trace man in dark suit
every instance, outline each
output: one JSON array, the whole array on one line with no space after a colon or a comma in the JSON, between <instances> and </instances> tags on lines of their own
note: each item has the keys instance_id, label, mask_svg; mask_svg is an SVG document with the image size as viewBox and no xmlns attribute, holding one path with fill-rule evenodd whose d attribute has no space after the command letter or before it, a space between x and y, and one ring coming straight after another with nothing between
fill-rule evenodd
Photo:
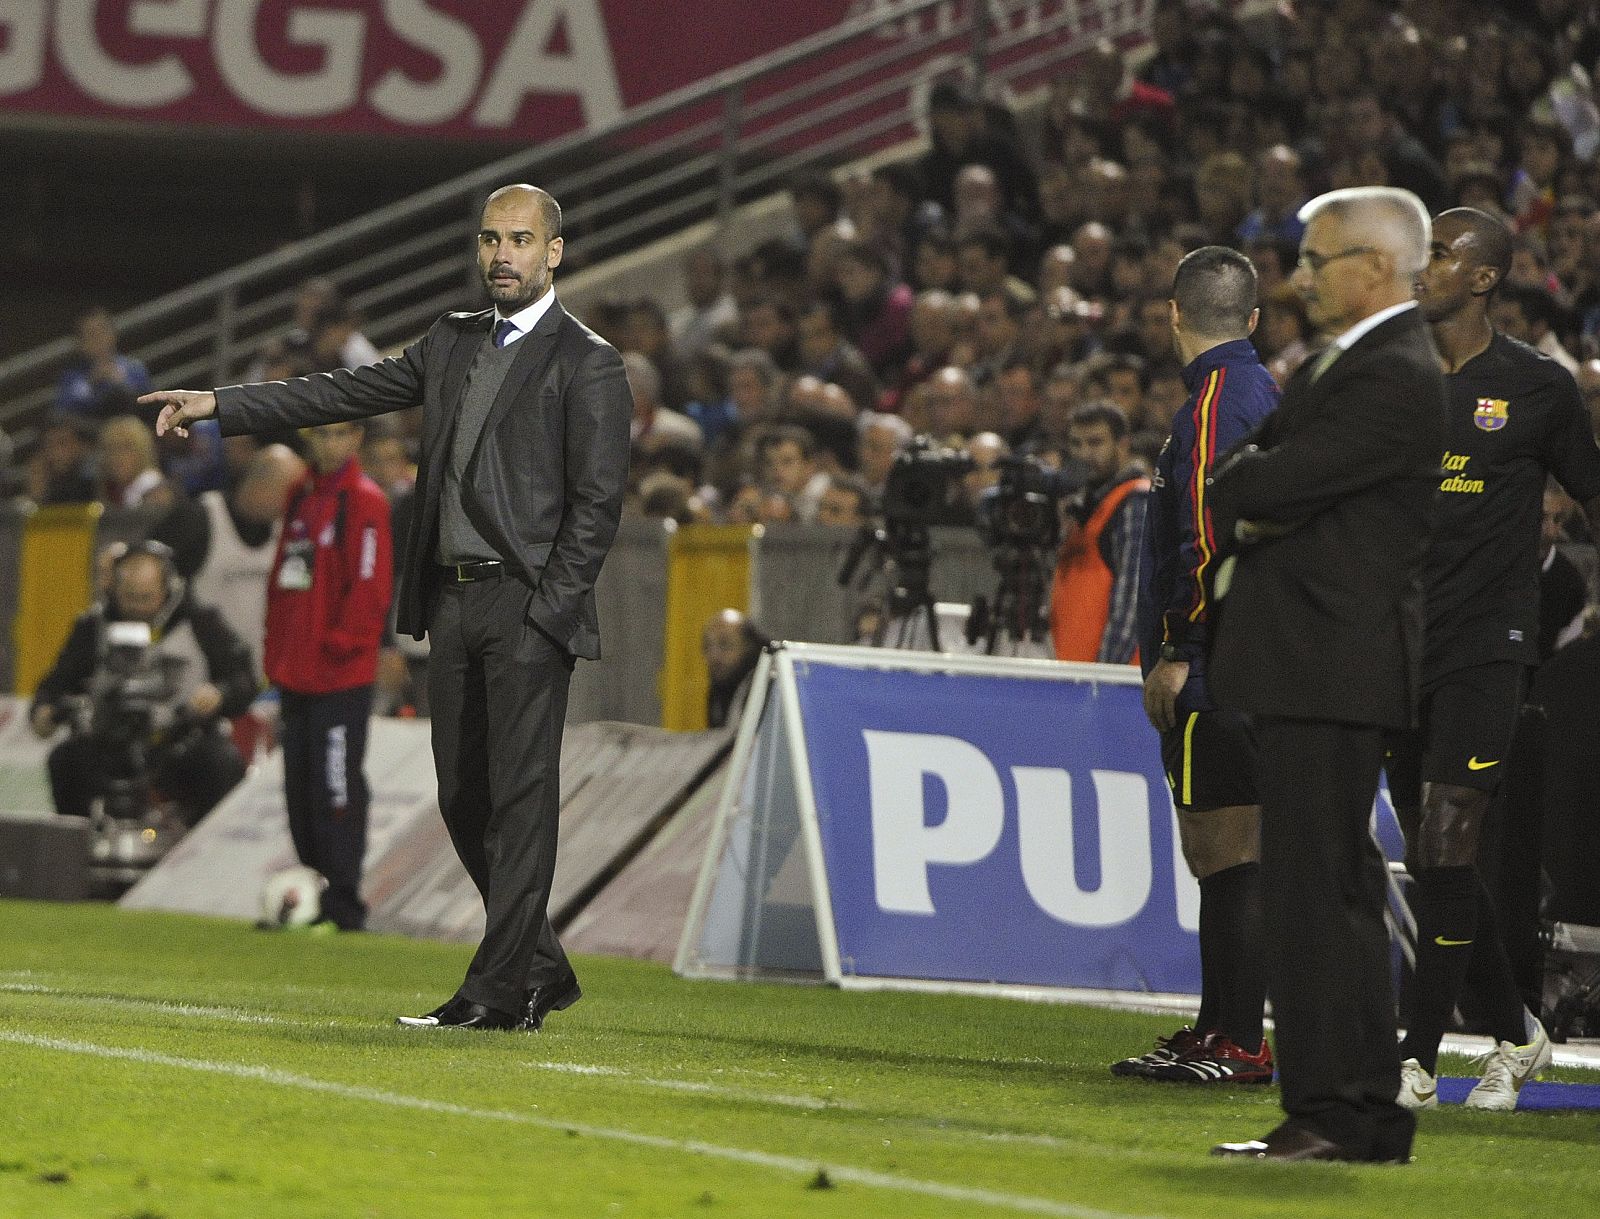
<instances>
[{"instance_id":1,"label":"man in dark suit","mask_svg":"<svg viewBox=\"0 0 1600 1219\"><path fill-rule=\"evenodd\" d=\"M478 265L494 309L447 315L400 355L370 366L266 384L148 394L145 401L161 404L160 433L216 414L225 435L364 418L421 404L425 419L414 514L406 537L396 630L430 640L429 689L440 806L454 846L485 901L486 932L455 997L423 1016L400 1018L405 1026L537 1030L549 1012L570 1006L582 992L546 914L556 855L560 749L570 674L576 657L596 659L601 651L593 587L617 528L625 485L632 405L620 357L612 347L562 309L551 283L563 253L560 207L548 192L514 184L488 197L477 237Z\"/></svg>"},{"instance_id":2,"label":"man in dark suit","mask_svg":"<svg viewBox=\"0 0 1600 1219\"><path fill-rule=\"evenodd\" d=\"M1360 188L1323 195L1302 209L1307 226L1294 279L1315 324L1334 341L1289 381L1280 408L1217 470L1209 498L1218 534L1241 544L1216 590L1225 595L1210 662L1211 689L1221 706L1251 715L1259 744L1264 925L1285 1121L1262 1140L1220 1145L1216 1154L1283 1160L1403 1160L1409 1157L1415 1117L1396 1103L1400 1067L1384 913L1386 868L1370 832L1370 818L1384 756L1384 730L1410 727L1416 716L1423 617L1422 573L1443 438L1445 391L1436 352L1412 297L1414 278L1427 260L1429 218L1416 196L1394 188Z\"/></svg>"}]
</instances>

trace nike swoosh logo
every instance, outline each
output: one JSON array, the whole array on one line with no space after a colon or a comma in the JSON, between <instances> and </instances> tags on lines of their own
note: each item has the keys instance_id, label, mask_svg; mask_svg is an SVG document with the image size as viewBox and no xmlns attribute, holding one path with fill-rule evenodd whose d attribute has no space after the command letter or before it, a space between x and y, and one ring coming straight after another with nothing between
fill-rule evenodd
<instances>
[{"instance_id":1,"label":"nike swoosh logo","mask_svg":"<svg viewBox=\"0 0 1600 1219\"><path fill-rule=\"evenodd\" d=\"M1484 770L1499 764L1500 760L1480 761L1474 756L1469 759L1467 764L1469 770L1474 771Z\"/></svg>"},{"instance_id":2,"label":"nike swoosh logo","mask_svg":"<svg viewBox=\"0 0 1600 1219\"><path fill-rule=\"evenodd\" d=\"M1470 939L1458 940L1444 938L1442 935L1434 937L1434 943L1439 946L1443 947L1462 946L1468 945L1474 942Z\"/></svg>"},{"instance_id":3,"label":"nike swoosh logo","mask_svg":"<svg viewBox=\"0 0 1600 1219\"><path fill-rule=\"evenodd\" d=\"M1420 1101L1426 1101L1432 1098L1436 1095L1436 1089L1430 1089L1425 1091L1412 1085L1410 1091L1413 1097Z\"/></svg>"}]
</instances>

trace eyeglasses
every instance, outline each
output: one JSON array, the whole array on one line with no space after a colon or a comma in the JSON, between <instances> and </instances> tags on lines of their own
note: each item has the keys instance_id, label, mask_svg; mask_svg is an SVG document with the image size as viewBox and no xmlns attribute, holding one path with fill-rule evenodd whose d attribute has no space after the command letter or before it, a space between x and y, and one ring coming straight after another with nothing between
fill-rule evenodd
<instances>
[{"instance_id":1,"label":"eyeglasses","mask_svg":"<svg viewBox=\"0 0 1600 1219\"><path fill-rule=\"evenodd\" d=\"M1337 260L1356 255L1379 252L1375 247L1365 246L1353 246L1329 255L1322 255L1310 250L1302 250L1296 264L1296 269L1304 268L1314 275L1320 274L1326 266Z\"/></svg>"}]
</instances>

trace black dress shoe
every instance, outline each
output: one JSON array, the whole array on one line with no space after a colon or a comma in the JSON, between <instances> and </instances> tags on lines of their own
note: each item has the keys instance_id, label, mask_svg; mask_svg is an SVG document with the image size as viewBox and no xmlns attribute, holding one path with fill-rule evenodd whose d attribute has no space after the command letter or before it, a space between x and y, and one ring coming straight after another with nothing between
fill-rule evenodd
<instances>
[{"instance_id":1,"label":"black dress shoe","mask_svg":"<svg viewBox=\"0 0 1600 1219\"><path fill-rule=\"evenodd\" d=\"M438 1027L468 1029L480 1031L511 1030L523 1027L519 1016L465 1000L461 1000L449 1007L438 1017Z\"/></svg>"},{"instance_id":2,"label":"black dress shoe","mask_svg":"<svg viewBox=\"0 0 1600 1219\"><path fill-rule=\"evenodd\" d=\"M1369 1158L1299 1125L1284 1123L1268 1134L1264 1140L1218 1144L1211 1149L1211 1154L1220 1157L1290 1162L1313 1161L1361 1161Z\"/></svg>"},{"instance_id":3,"label":"black dress shoe","mask_svg":"<svg viewBox=\"0 0 1600 1219\"><path fill-rule=\"evenodd\" d=\"M462 1002L457 995L422 1016L400 1016L396 1018L396 1023L403 1027L437 1027L440 1023L442 1017L455 1006Z\"/></svg>"},{"instance_id":4,"label":"black dress shoe","mask_svg":"<svg viewBox=\"0 0 1600 1219\"><path fill-rule=\"evenodd\" d=\"M569 973L558 981L533 988L525 1004L520 1026L524 1030L539 1031L549 1013L567 1009L583 996L575 974Z\"/></svg>"}]
</instances>

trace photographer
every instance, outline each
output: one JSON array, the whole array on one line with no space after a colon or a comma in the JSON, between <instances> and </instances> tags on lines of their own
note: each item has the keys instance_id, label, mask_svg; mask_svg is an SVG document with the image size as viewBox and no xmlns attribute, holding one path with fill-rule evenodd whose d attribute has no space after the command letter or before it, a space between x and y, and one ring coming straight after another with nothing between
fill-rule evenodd
<instances>
[{"instance_id":1,"label":"photographer","mask_svg":"<svg viewBox=\"0 0 1600 1219\"><path fill-rule=\"evenodd\" d=\"M1069 426L1069 456L1086 468L1088 483L1076 497L1064 503L1066 532L1056 566L1051 597L1051 630L1056 659L1119 664L1137 662L1136 603L1146 503L1152 484L1139 467L1130 463L1128 417L1111 402L1092 402L1074 409Z\"/></svg>"},{"instance_id":2,"label":"photographer","mask_svg":"<svg viewBox=\"0 0 1600 1219\"><path fill-rule=\"evenodd\" d=\"M73 702L88 701L88 724L77 724L72 736L55 747L47 760L53 797L58 813L87 816L95 799L106 796L113 781L152 782L179 804L181 817L192 826L242 778L245 768L230 740L219 729L220 720L243 713L258 690L248 648L213 609L193 603L166 547L151 541L130 547L113 565L109 595L79 617L52 670L40 682L29 717L34 733L45 738L71 717Z\"/></svg>"}]
</instances>

